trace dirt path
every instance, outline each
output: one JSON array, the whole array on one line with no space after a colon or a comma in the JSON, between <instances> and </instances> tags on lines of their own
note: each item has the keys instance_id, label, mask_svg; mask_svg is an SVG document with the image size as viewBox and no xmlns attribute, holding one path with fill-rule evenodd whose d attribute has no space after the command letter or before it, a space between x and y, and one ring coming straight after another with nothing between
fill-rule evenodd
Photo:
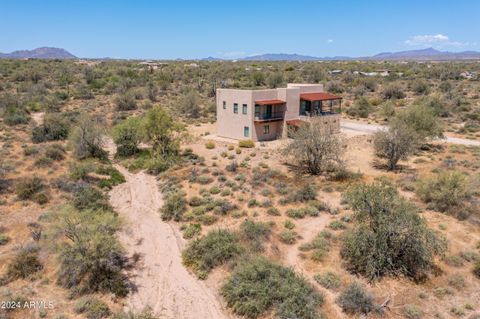
<instances>
[{"instance_id":1,"label":"dirt path","mask_svg":"<svg viewBox=\"0 0 480 319\"><path fill-rule=\"evenodd\" d=\"M312 219L305 219L300 221L297 225L297 230L302 236L302 240L293 245L289 246L286 252L284 260L287 266L291 266L297 272L303 274L310 283L319 288L318 284L304 267L303 264L304 260L299 257L299 251L298 247L302 244L311 242L319 232L325 229L331 220L327 215L324 214ZM320 288L325 297L325 301L323 308L326 311L335 318L342 319L347 318L335 302L335 295L327 289Z\"/></svg>"},{"instance_id":2,"label":"dirt path","mask_svg":"<svg viewBox=\"0 0 480 319\"><path fill-rule=\"evenodd\" d=\"M125 229L121 234L120 238L129 254L138 253L142 256L139 267L135 270L134 281L139 290L129 295L126 307L136 311L149 307L162 318L196 318L207 318L216 319L229 317L219 301L214 291L203 282L197 279L185 269L181 262L181 252L184 242L178 229L168 223L162 221L157 210L163 205L162 197L154 177L143 172L132 174L122 167L116 164L117 169L125 176L126 182L112 189L110 193L110 202L115 209L127 222Z\"/></svg>"},{"instance_id":3,"label":"dirt path","mask_svg":"<svg viewBox=\"0 0 480 319\"><path fill-rule=\"evenodd\" d=\"M375 124L370 124L345 120L341 120L341 128L342 132L348 136L352 136L366 134L372 134L378 131L386 128L386 126ZM480 146L480 141L473 140L461 138L446 136L445 139L438 141L442 142L442 141L447 143L458 144L469 146Z\"/></svg>"}]
</instances>

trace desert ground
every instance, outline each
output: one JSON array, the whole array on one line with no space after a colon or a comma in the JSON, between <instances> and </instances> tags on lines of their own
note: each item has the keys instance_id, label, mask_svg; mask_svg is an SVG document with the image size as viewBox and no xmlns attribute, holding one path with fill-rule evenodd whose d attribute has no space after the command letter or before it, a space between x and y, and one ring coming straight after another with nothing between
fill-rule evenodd
<instances>
[{"instance_id":1,"label":"desert ground","mask_svg":"<svg viewBox=\"0 0 480 319\"><path fill-rule=\"evenodd\" d=\"M480 82L461 78L461 71L478 69L478 62L421 63L333 62L326 63L218 62L169 62L154 70L140 66L138 61L102 61L88 66L72 61L25 61L1 60L0 65L0 299L11 306L0 310L0 318L144 318L480 318L480 217L478 208L480 156ZM215 115L215 87L262 88L282 86L287 82L322 82L328 91L344 97L341 132L333 136L340 160L316 175L302 170L295 157L286 155L285 148L296 139L246 144L216 136ZM427 234L418 251L428 250L430 235L445 242L445 247L428 255L424 268L399 268L371 277L360 267L355 269L345 250L348 241L360 228L366 226L348 195L356 187L384 183L394 189L404 215L415 216L416 223L394 220L401 227L425 226L417 234ZM388 156L379 156L379 133L391 133L404 116L408 116L435 133L407 136L412 145L392 170L387 168ZM352 71L391 68L390 77L362 77ZM30 301L53 301L53 308L31 308L24 306ZM342 75L331 75L329 70L345 69ZM360 287L356 294L346 294L356 284ZM402 258L403 250L392 263Z\"/></svg>"}]
</instances>

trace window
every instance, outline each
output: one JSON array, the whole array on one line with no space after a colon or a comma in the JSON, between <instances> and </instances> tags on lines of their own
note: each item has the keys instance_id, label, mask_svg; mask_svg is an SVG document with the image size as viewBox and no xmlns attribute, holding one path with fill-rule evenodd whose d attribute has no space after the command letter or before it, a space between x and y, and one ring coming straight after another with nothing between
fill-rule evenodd
<instances>
[{"instance_id":1,"label":"window","mask_svg":"<svg viewBox=\"0 0 480 319\"><path fill-rule=\"evenodd\" d=\"M236 114L238 114L238 105L239 104L235 103L233 105L233 112Z\"/></svg>"},{"instance_id":2,"label":"window","mask_svg":"<svg viewBox=\"0 0 480 319\"><path fill-rule=\"evenodd\" d=\"M260 105L256 104L255 105L255 116L259 116L260 112Z\"/></svg>"},{"instance_id":3,"label":"window","mask_svg":"<svg viewBox=\"0 0 480 319\"><path fill-rule=\"evenodd\" d=\"M243 104L242 107L242 114L247 114L247 104Z\"/></svg>"},{"instance_id":4,"label":"window","mask_svg":"<svg viewBox=\"0 0 480 319\"><path fill-rule=\"evenodd\" d=\"M250 127L246 126L244 128L244 137L249 137L249 128Z\"/></svg>"},{"instance_id":5,"label":"window","mask_svg":"<svg viewBox=\"0 0 480 319\"><path fill-rule=\"evenodd\" d=\"M226 101L223 101L223 109L226 109Z\"/></svg>"},{"instance_id":6,"label":"window","mask_svg":"<svg viewBox=\"0 0 480 319\"><path fill-rule=\"evenodd\" d=\"M264 125L263 130L263 134L269 134L270 129L269 131L269 125Z\"/></svg>"}]
</instances>

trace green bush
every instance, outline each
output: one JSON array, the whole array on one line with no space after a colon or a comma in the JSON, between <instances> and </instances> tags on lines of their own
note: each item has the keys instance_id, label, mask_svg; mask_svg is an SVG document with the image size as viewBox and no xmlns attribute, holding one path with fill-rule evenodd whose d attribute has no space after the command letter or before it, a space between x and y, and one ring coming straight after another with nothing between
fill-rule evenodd
<instances>
[{"instance_id":1,"label":"green bush","mask_svg":"<svg viewBox=\"0 0 480 319\"><path fill-rule=\"evenodd\" d=\"M478 260L477 262L476 260L473 271L475 275L479 278L480 278L480 260Z\"/></svg>"},{"instance_id":2,"label":"green bush","mask_svg":"<svg viewBox=\"0 0 480 319\"><path fill-rule=\"evenodd\" d=\"M97 120L86 114L81 114L78 119L74 129L70 136L70 143L73 150L73 154L77 159L96 158L103 160L107 159L107 152L103 150L104 142L104 130L102 124Z\"/></svg>"},{"instance_id":3,"label":"green bush","mask_svg":"<svg viewBox=\"0 0 480 319\"><path fill-rule=\"evenodd\" d=\"M403 307L403 313L405 317L405 318L412 319L421 319L423 315L423 313L420 307L417 306L412 304L408 304Z\"/></svg>"},{"instance_id":4,"label":"green bush","mask_svg":"<svg viewBox=\"0 0 480 319\"><path fill-rule=\"evenodd\" d=\"M244 148L253 148L255 147L255 143L251 140L240 140L238 143L239 147Z\"/></svg>"},{"instance_id":5,"label":"green bush","mask_svg":"<svg viewBox=\"0 0 480 319\"><path fill-rule=\"evenodd\" d=\"M182 228L183 232L183 238L188 239L190 239L200 234L201 230L201 224L195 223L191 224L189 224L186 226Z\"/></svg>"},{"instance_id":6,"label":"green bush","mask_svg":"<svg viewBox=\"0 0 480 319\"><path fill-rule=\"evenodd\" d=\"M233 273L221 289L221 293L227 302L227 306L231 308L235 314L249 318L256 318L266 314L273 310L277 318L288 318L311 319L321 317L317 309L323 302L323 296L314 290L314 288L302 277L294 272L291 268L287 268L273 263L262 257L257 257L253 259L244 261L237 266Z\"/></svg>"},{"instance_id":7,"label":"green bush","mask_svg":"<svg viewBox=\"0 0 480 319\"><path fill-rule=\"evenodd\" d=\"M87 184L81 184L74 189L73 194L72 205L76 208L80 210L90 209L94 210L99 209L107 210L112 209L108 202L108 198L100 191L93 187Z\"/></svg>"},{"instance_id":8,"label":"green bush","mask_svg":"<svg viewBox=\"0 0 480 319\"><path fill-rule=\"evenodd\" d=\"M215 143L213 141L209 141L205 143L205 147L208 149L214 149L215 147Z\"/></svg>"},{"instance_id":9,"label":"green bush","mask_svg":"<svg viewBox=\"0 0 480 319\"><path fill-rule=\"evenodd\" d=\"M385 88L382 93L384 99L401 99L405 98L405 94L402 87L396 84L392 84L385 87Z\"/></svg>"},{"instance_id":10,"label":"green bush","mask_svg":"<svg viewBox=\"0 0 480 319\"><path fill-rule=\"evenodd\" d=\"M30 121L30 117L25 109L21 108L13 107L8 107L3 115L3 117L4 123L8 125L13 126L21 124L26 124Z\"/></svg>"},{"instance_id":11,"label":"green bush","mask_svg":"<svg viewBox=\"0 0 480 319\"><path fill-rule=\"evenodd\" d=\"M18 279L22 279L27 278L34 274L43 269L43 265L38 258L38 248L33 246L29 246L21 249L14 257L12 261L8 264L4 280L8 282Z\"/></svg>"},{"instance_id":12,"label":"green bush","mask_svg":"<svg viewBox=\"0 0 480 319\"><path fill-rule=\"evenodd\" d=\"M446 212L454 214L466 207L471 195L471 189L465 174L460 171L452 170L442 171L434 176L418 181L416 191L418 195L424 202L428 203L431 208L442 212Z\"/></svg>"},{"instance_id":13,"label":"green bush","mask_svg":"<svg viewBox=\"0 0 480 319\"><path fill-rule=\"evenodd\" d=\"M53 114L49 113L44 116L43 124L37 126L32 129L32 141L35 143L39 143L47 141L51 141L64 140L68 137L69 133L69 124L62 115L58 114Z\"/></svg>"},{"instance_id":14,"label":"green bush","mask_svg":"<svg viewBox=\"0 0 480 319\"><path fill-rule=\"evenodd\" d=\"M279 235L279 237L280 241L286 244L291 245L295 243L297 238L297 234L294 230L288 229L284 229Z\"/></svg>"},{"instance_id":15,"label":"green bush","mask_svg":"<svg viewBox=\"0 0 480 319\"><path fill-rule=\"evenodd\" d=\"M183 263L188 267L192 269L197 276L201 279L205 279L213 268L226 262L237 256L242 250L241 246L238 242L238 235L227 230L220 229L211 231L206 235L191 242L189 244L182 254Z\"/></svg>"},{"instance_id":16,"label":"green bush","mask_svg":"<svg viewBox=\"0 0 480 319\"><path fill-rule=\"evenodd\" d=\"M133 110L137 108L137 103L135 99L135 97L131 92L127 92L127 93L120 94L116 96L115 101L116 106L118 111L126 111Z\"/></svg>"},{"instance_id":17,"label":"green bush","mask_svg":"<svg viewBox=\"0 0 480 319\"><path fill-rule=\"evenodd\" d=\"M370 312L374 309L373 296L364 290L364 288L358 283L354 282L347 287L340 295L337 300L337 303L340 305L344 312L351 314L361 313L366 314Z\"/></svg>"},{"instance_id":18,"label":"green bush","mask_svg":"<svg viewBox=\"0 0 480 319\"><path fill-rule=\"evenodd\" d=\"M363 97L360 97L360 98L356 100L354 106L347 109L347 114L351 116L363 118L368 118L369 115L372 111L372 107L369 102L367 98Z\"/></svg>"},{"instance_id":19,"label":"green bush","mask_svg":"<svg viewBox=\"0 0 480 319\"><path fill-rule=\"evenodd\" d=\"M446 245L445 241L427 227L426 221L418 214L418 209L410 202L401 196L393 185L381 179L369 185L365 184L358 184L351 187L344 195L344 200L354 212L354 218L357 224L354 230L349 232L345 238L341 252L342 257L346 260L348 269L355 273L363 274L372 280L385 275L403 275L414 278L420 279L433 267L434 256L443 254Z\"/></svg>"},{"instance_id":20,"label":"green bush","mask_svg":"<svg viewBox=\"0 0 480 319\"><path fill-rule=\"evenodd\" d=\"M113 140L117 147L116 156L126 157L134 155L139 152L139 146L142 137L141 133L142 123L140 117L130 117L115 126L113 130Z\"/></svg>"},{"instance_id":21,"label":"green bush","mask_svg":"<svg viewBox=\"0 0 480 319\"><path fill-rule=\"evenodd\" d=\"M57 283L61 286L72 290L73 295L101 292L109 292L122 297L128 294L131 284L125 273L128 263L128 259L123 248L117 238L116 233L120 227L120 223L116 215L111 211L95 210L97 211L86 210L80 211L67 207L55 214L52 218L58 236L64 236L64 240L57 245L58 259L60 266L57 276Z\"/></svg>"},{"instance_id":22,"label":"green bush","mask_svg":"<svg viewBox=\"0 0 480 319\"><path fill-rule=\"evenodd\" d=\"M314 277L315 281L317 282L323 287L327 289L331 289L334 290L339 288L341 284L340 278L334 273L329 271L323 274L316 274Z\"/></svg>"},{"instance_id":23,"label":"green bush","mask_svg":"<svg viewBox=\"0 0 480 319\"><path fill-rule=\"evenodd\" d=\"M16 193L19 199L24 200L34 200L36 195L45 189L46 186L41 178L36 176L31 177L26 177L19 180L16 184Z\"/></svg>"},{"instance_id":24,"label":"green bush","mask_svg":"<svg viewBox=\"0 0 480 319\"><path fill-rule=\"evenodd\" d=\"M97 298L88 296L89 297L84 297L77 301L74 308L74 311L79 314L84 314L87 319L97 319L106 318L110 316L111 312L107 304Z\"/></svg>"},{"instance_id":25,"label":"green bush","mask_svg":"<svg viewBox=\"0 0 480 319\"><path fill-rule=\"evenodd\" d=\"M296 209L291 208L286 211L286 215L291 218L300 219L305 217L306 213L305 209L302 208Z\"/></svg>"},{"instance_id":26,"label":"green bush","mask_svg":"<svg viewBox=\"0 0 480 319\"><path fill-rule=\"evenodd\" d=\"M185 198L185 193L181 191L176 191L170 193L166 195L165 199L164 204L160 210L161 218L166 221L171 220L180 221L184 212L186 211L187 207L187 202Z\"/></svg>"},{"instance_id":27,"label":"green bush","mask_svg":"<svg viewBox=\"0 0 480 319\"><path fill-rule=\"evenodd\" d=\"M45 155L46 157L56 161L60 161L64 159L65 157L66 152L64 148L61 145L57 144L48 145L45 151Z\"/></svg>"},{"instance_id":28,"label":"green bush","mask_svg":"<svg viewBox=\"0 0 480 319\"><path fill-rule=\"evenodd\" d=\"M271 233L271 225L266 223L259 222L257 223L253 221L247 219L240 225L241 235L244 240L248 241L252 250L257 252L264 251L263 242L268 239Z\"/></svg>"}]
</instances>

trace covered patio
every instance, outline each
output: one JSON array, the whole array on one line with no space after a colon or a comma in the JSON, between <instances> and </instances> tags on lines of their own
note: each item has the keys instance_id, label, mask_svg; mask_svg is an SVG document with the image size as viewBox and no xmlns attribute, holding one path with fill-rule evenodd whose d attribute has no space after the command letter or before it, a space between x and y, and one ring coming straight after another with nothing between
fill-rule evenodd
<instances>
[{"instance_id":1,"label":"covered patio","mask_svg":"<svg viewBox=\"0 0 480 319\"><path fill-rule=\"evenodd\" d=\"M286 101L284 101L277 99L272 99L268 100L255 100L254 121L268 121L283 120L284 117Z\"/></svg>"},{"instance_id":2,"label":"covered patio","mask_svg":"<svg viewBox=\"0 0 480 319\"><path fill-rule=\"evenodd\" d=\"M322 92L316 93L308 93L300 94L300 106L299 115L304 116L320 116L341 113L341 105L342 97L330 93Z\"/></svg>"}]
</instances>

